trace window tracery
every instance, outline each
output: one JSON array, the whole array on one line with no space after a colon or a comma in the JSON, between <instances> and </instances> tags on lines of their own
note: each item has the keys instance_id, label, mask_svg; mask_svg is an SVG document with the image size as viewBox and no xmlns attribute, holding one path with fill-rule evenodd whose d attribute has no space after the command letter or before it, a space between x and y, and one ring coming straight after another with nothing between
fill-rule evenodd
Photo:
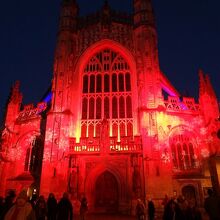
<instances>
[{"instance_id":1,"label":"window tracery","mask_svg":"<svg viewBox=\"0 0 220 220\"><path fill-rule=\"evenodd\" d=\"M171 144L171 148L173 165L174 170L184 171L185 170L190 170L198 168L199 166L197 159L196 152L196 148L194 140L189 134L183 134L174 135L170 140Z\"/></svg>"},{"instance_id":2,"label":"window tracery","mask_svg":"<svg viewBox=\"0 0 220 220\"><path fill-rule=\"evenodd\" d=\"M132 95L131 80L131 74L129 65L120 54L109 49L104 49L96 54L90 59L85 68L83 74L82 99L81 137L100 137L100 124L102 119L105 118L109 120L110 130L110 136L128 136L133 135Z\"/></svg>"}]
</instances>

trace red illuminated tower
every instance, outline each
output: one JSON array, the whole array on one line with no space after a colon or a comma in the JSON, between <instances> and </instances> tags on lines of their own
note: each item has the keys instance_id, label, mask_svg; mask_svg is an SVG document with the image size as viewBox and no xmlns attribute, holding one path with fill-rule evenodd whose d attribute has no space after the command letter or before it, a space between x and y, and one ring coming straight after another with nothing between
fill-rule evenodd
<instances>
[{"instance_id":1,"label":"red illuminated tower","mask_svg":"<svg viewBox=\"0 0 220 220\"><path fill-rule=\"evenodd\" d=\"M21 98L20 94L12 97L20 97L15 105L9 102L2 138L4 149L0 155L4 160L0 166L2 180L0 193L10 188L18 190L22 186L28 186L30 196L35 191L46 196L53 191L58 198L67 190L77 210L77 201L85 193L90 205L90 212L111 212L134 213L137 198L145 199L151 197L159 208L164 195L182 194L189 199L196 199L201 205L204 197L203 188L211 186L210 172L206 172L207 159L217 143L217 139L211 139L214 130L219 126L215 123L210 124L219 114L217 99L209 79L200 74L200 96L199 103L195 102L194 98L182 97L176 90L160 69L158 56L157 33L154 14L151 0L133 0L133 15L118 12L113 10L106 0L100 12L84 17L79 15L79 8L76 0L62 0L60 19L54 62L54 71L51 91L52 97L46 108L46 103L40 103L37 108L29 105L20 110ZM13 159L13 154L17 153L17 157ZM7 166L7 174L3 171Z\"/></svg>"}]
</instances>

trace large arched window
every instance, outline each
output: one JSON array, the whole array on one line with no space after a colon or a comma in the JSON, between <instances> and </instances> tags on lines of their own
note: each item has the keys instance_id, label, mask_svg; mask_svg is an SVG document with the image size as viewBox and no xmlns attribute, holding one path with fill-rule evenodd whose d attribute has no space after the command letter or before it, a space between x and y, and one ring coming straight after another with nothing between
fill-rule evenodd
<instances>
[{"instance_id":1,"label":"large arched window","mask_svg":"<svg viewBox=\"0 0 220 220\"><path fill-rule=\"evenodd\" d=\"M194 139L190 133L186 132L185 134L184 132L182 133L173 135L170 139L170 143L172 155L173 167L175 171L179 171L190 170L198 168L199 165L197 159L196 153L194 148L195 148L194 144L192 143L195 143Z\"/></svg>"},{"instance_id":2,"label":"large arched window","mask_svg":"<svg viewBox=\"0 0 220 220\"><path fill-rule=\"evenodd\" d=\"M109 136L133 136L133 120L132 99L131 74L129 65L125 59L118 53L109 49L104 49L91 57L86 66L83 73L82 78L83 85L82 86L82 96L81 131L81 137L100 137L100 124L104 118L108 119L109 125Z\"/></svg>"},{"instance_id":3,"label":"large arched window","mask_svg":"<svg viewBox=\"0 0 220 220\"><path fill-rule=\"evenodd\" d=\"M42 152L43 147L43 143L41 137L34 137L33 139L27 148L26 147L25 156L24 167L24 171L35 172L38 168L39 170L40 163L43 162L39 160L43 155L42 156L43 150Z\"/></svg>"},{"instance_id":4,"label":"large arched window","mask_svg":"<svg viewBox=\"0 0 220 220\"><path fill-rule=\"evenodd\" d=\"M25 171L29 171L30 159L31 152L31 148L29 146L26 151L25 159L24 170Z\"/></svg>"}]
</instances>

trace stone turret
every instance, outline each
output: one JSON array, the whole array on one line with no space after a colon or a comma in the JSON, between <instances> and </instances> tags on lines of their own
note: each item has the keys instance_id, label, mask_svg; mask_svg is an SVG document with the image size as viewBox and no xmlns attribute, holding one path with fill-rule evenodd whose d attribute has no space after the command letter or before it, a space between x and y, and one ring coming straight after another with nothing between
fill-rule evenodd
<instances>
[{"instance_id":1,"label":"stone turret","mask_svg":"<svg viewBox=\"0 0 220 220\"><path fill-rule=\"evenodd\" d=\"M62 31L76 31L77 23L77 19L79 12L79 8L77 3L76 0L63 0L61 4L61 10L59 26L59 32Z\"/></svg>"},{"instance_id":2,"label":"stone turret","mask_svg":"<svg viewBox=\"0 0 220 220\"><path fill-rule=\"evenodd\" d=\"M78 16L79 12L79 8L76 0L63 0L61 4L61 10L59 26L57 41L55 54L54 67L54 75L52 87L53 98L52 99L52 109L55 111L62 111L63 108L67 108L66 106L67 100L64 98L68 95L64 93L64 87L70 83L70 76L73 72L70 72L70 66L74 63L76 52L76 41L77 35L76 35Z\"/></svg>"},{"instance_id":3,"label":"stone turret","mask_svg":"<svg viewBox=\"0 0 220 220\"><path fill-rule=\"evenodd\" d=\"M5 125L11 127L13 127L14 124L20 110L21 105L22 101L22 95L20 91L20 82L18 81L16 81L11 90L11 92L9 100L7 107L7 111L5 119Z\"/></svg>"},{"instance_id":4,"label":"stone turret","mask_svg":"<svg viewBox=\"0 0 220 220\"><path fill-rule=\"evenodd\" d=\"M152 4L151 0L134 0L134 13L133 17L134 23L134 38L136 57L139 86L140 105L144 107L154 108L161 104L162 97L161 90L159 83L154 83L158 81L160 70L159 66L157 34L155 22L155 18Z\"/></svg>"},{"instance_id":5,"label":"stone turret","mask_svg":"<svg viewBox=\"0 0 220 220\"><path fill-rule=\"evenodd\" d=\"M155 18L154 14L151 0L134 0L134 26L137 27L144 25L146 25L150 26L155 27Z\"/></svg>"},{"instance_id":6,"label":"stone turret","mask_svg":"<svg viewBox=\"0 0 220 220\"><path fill-rule=\"evenodd\" d=\"M206 123L207 123L211 120L216 119L219 117L219 111L217 98L214 90L209 77L206 73L206 76L202 70L199 70L200 87L199 96L199 101L201 108L202 111L205 118Z\"/></svg>"}]
</instances>

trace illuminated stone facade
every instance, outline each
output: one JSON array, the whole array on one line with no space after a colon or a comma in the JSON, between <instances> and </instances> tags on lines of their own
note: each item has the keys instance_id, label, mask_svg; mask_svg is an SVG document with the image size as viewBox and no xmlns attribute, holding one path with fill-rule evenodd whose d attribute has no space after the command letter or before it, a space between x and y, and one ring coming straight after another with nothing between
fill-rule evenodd
<instances>
[{"instance_id":1,"label":"illuminated stone facade","mask_svg":"<svg viewBox=\"0 0 220 220\"><path fill-rule=\"evenodd\" d=\"M218 102L208 77L201 70L199 74L200 80L199 103L195 102L194 98L182 97L172 85L160 69L158 57L157 34L151 0L134 0L134 12L132 16L113 11L106 2L103 7L98 13L85 17L80 17L77 2L73 0L62 0L60 20L54 63L54 72L51 91L52 97L49 101L41 103L35 108L31 105L21 108L22 99L18 81L13 87L5 117L5 126L2 132L0 161L0 193L4 194L7 189L14 189L18 190L22 187L29 187L30 196L34 189L47 196L50 192L54 192L57 197L61 196L64 191L68 191L73 202L80 198L84 193L88 198L90 211L99 212L114 212L131 213L137 198L153 198L159 206L164 195L184 194L188 198L195 198L200 205L204 197L204 188L212 185L207 161L211 155L218 153L219 147L219 140L216 135L219 125L217 119L219 115Z\"/></svg>"}]
</instances>

